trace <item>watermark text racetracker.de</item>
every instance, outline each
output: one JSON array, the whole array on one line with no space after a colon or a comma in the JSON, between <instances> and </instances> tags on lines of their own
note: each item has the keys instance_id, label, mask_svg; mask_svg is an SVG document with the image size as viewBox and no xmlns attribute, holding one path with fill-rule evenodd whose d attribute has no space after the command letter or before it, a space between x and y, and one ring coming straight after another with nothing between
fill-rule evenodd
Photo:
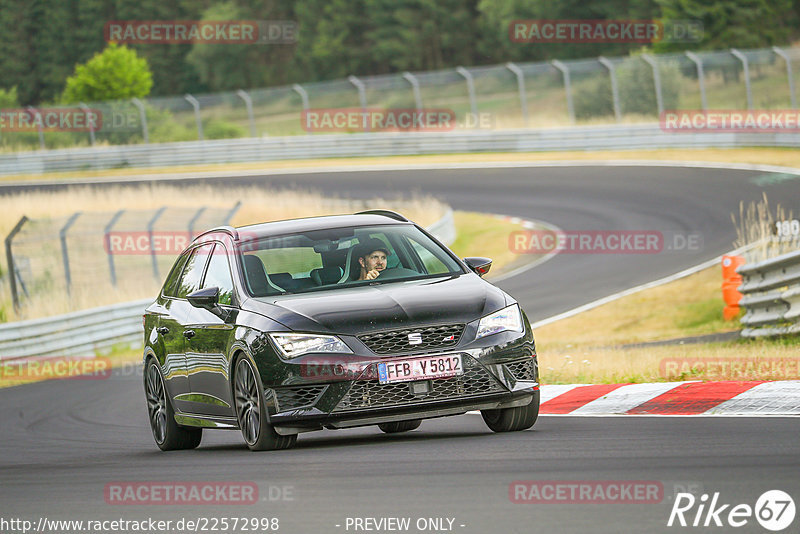
<instances>
[{"instance_id":1,"label":"watermark text racetracker.de","mask_svg":"<svg viewBox=\"0 0 800 534\"><path fill-rule=\"evenodd\" d=\"M690 252L702 250L703 244L702 235L698 233L668 232L645 230L563 230L534 229L516 231L509 233L508 246L514 254L546 254L555 253L578 254L656 254L666 252Z\"/></svg>"},{"instance_id":2,"label":"watermark text racetracker.de","mask_svg":"<svg viewBox=\"0 0 800 534\"><path fill-rule=\"evenodd\" d=\"M92 356L51 356L45 358L25 357L4 359L0 364L0 385L7 383L13 383L17 381L31 381L58 379L106 379L110 377L112 372L112 361L107 358L96 358Z\"/></svg>"},{"instance_id":3,"label":"watermark text racetracker.de","mask_svg":"<svg viewBox=\"0 0 800 534\"><path fill-rule=\"evenodd\" d=\"M664 485L661 481L631 480L603 480L599 481L563 480L545 480L541 481L514 481L509 486L509 500L516 504L653 504L662 502L664 498Z\"/></svg>"},{"instance_id":4,"label":"watermark text racetracker.de","mask_svg":"<svg viewBox=\"0 0 800 534\"><path fill-rule=\"evenodd\" d=\"M684 132L733 133L743 133L747 132L760 133L795 133L800 132L800 111L788 109L755 110L739 109L729 109L727 110L666 110L660 114L660 126L663 131L678 133Z\"/></svg>"},{"instance_id":5,"label":"watermark text racetracker.de","mask_svg":"<svg viewBox=\"0 0 800 534\"><path fill-rule=\"evenodd\" d=\"M104 41L128 44L290 44L297 42L297 25L296 21L276 20L239 20L217 21L181 20L111 20L104 25Z\"/></svg>"},{"instance_id":6,"label":"watermark text racetracker.de","mask_svg":"<svg viewBox=\"0 0 800 534\"><path fill-rule=\"evenodd\" d=\"M660 42L699 42L703 36L703 25L701 20L677 20L673 21L608 19L535 19L531 20L513 20L508 27L509 39L515 43L638 43L642 44Z\"/></svg>"},{"instance_id":7,"label":"watermark text racetracker.de","mask_svg":"<svg viewBox=\"0 0 800 534\"><path fill-rule=\"evenodd\" d=\"M800 357L771 358L740 358L732 357L716 358L710 357L700 358L682 357L684 358L665 358L660 361L659 368L661 377L668 380L680 380L686 377L705 380L800 380Z\"/></svg>"},{"instance_id":8,"label":"watermark text racetracker.de","mask_svg":"<svg viewBox=\"0 0 800 534\"><path fill-rule=\"evenodd\" d=\"M96 131L102 128L103 118L101 110L88 108L58 108L0 109L0 132L83 132Z\"/></svg>"},{"instance_id":9,"label":"watermark text racetracker.de","mask_svg":"<svg viewBox=\"0 0 800 534\"><path fill-rule=\"evenodd\" d=\"M463 120L458 120L454 110L442 108L315 108L302 111L300 118L302 128L308 132L354 132L411 131L448 132L456 129L469 128L494 129L494 115L486 112L464 114Z\"/></svg>"}]
</instances>

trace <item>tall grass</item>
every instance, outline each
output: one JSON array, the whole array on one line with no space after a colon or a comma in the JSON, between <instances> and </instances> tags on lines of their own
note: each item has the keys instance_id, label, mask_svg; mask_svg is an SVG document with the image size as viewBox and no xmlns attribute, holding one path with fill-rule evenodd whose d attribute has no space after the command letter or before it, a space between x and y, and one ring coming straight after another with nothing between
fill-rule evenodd
<instances>
[{"instance_id":1,"label":"tall grass","mask_svg":"<svg viewBox=\"0 0 800 534\"><path fill-rule=\"evenodd\" d=\"M748 263L759 262L789 252L800 249L800 235L778 235L776 224L785 221L792 221L794 212L785 209L778 203L773 211L770 207L768 197L764 192L760 201L747 203L740 202L738 218L733 213L731 217L737 233L737 239L734 243L735 247L749 247L744 254Z\"/></svg>"},{"instance_id":2,"label":"tall grass","mask_svg":"<svg viewBox=\"0 0 800 534\"><path fill-rule=\"evenodd\" d=\"M106 188L77 187L55 192L28 192L0 197L0 234L5 237L24 214L33 221L24 226L34 233L33 243L42 238L36 256L53 256L49 262L52 267L47 275L53 279L39 291L29 287L30 297L22 297L22 305L18 311L13 308L5 253L1 261L3 277L0 281L0 321L11 321L48 316L86 308L151 297L155 294L162 281L155 280L145 258L140 269L132 276L129 268L114 287L108 279L108 259L99 239L93 236L71 236L73 251L71 257L73 286L69 294L65 291L57 229L66 217L78 211L82 212L81 220L97 220L97 236L102 237L104 224L116 210L151 210L164 206L196 209L201 206L229 209L239 200L242 204L230 222L235 226L310 216L351 213L368 208L384 208L396 210L423 226L432 224L443 216L448 206L430 196L413 195L405 198L377 198L366 200L336 198L308 189L279 189L257 186L248 187L147 185ZM143 216L140 230L146 230L147 216ZM51 224L36 225L36 221L55 221ZM42 235L36 235L36 228L42 228ZM42 273L31 273L41 278Z\"/></svg>"}]
</instances>

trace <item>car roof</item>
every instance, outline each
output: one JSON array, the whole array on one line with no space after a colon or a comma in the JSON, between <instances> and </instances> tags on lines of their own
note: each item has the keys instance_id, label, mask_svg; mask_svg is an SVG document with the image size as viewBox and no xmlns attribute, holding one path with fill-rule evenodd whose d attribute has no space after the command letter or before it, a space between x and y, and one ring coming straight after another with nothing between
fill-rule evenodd
<instances>
[{"instance_id":1,"label":"car roof","mask_svg":"<svg viewBox=\"0 0 800 534\"><path fill-rule=\"evenodd\" d=\"M261 223L233 228L229 226L214 228L196 237L194 242L206 241L210 234L228 233L236 240L246 241L291 233L350 227L359 227L392 224L405 225L413 225L413 223L395 216L378 212L342 215L318 216Z\"/></svg>"}]
</instances>

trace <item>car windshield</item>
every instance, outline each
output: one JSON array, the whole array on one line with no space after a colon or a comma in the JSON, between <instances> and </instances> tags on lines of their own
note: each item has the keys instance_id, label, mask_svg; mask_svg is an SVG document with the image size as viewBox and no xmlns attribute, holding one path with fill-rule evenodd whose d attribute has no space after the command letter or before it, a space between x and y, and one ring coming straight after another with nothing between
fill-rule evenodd
<instances>
[{"instance_id":1,"label":"car windshield","mask_svg":"<svg viewBox=\"0 0 800 534\"><path fill-rule=\"evenodd\" d=\"M368 284L383 283L463 273L462 268L452 255L413 225L382 225L378 226L328 229L243 241L239 248L245 283L249 293L254 297L324 290Z\"/></svg>"}]
</instances>

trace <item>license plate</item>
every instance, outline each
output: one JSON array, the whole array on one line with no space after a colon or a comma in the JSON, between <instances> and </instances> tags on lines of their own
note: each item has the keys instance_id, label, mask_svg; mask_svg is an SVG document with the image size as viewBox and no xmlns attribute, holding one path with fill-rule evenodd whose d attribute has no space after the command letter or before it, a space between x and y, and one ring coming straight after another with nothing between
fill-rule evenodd
<instances>
[{"instance_id":1,"label":"license plate","mask_svg":"<svg viewBox=\"0 0 800 534\"><path fill-rule=\"evenodd\" d=\"M463 374L462 360L461 355L449 355L445 356L426 357L383 362L378 364L378 377L381 384L450 377Z\"/></svg>"}]
</instances>

